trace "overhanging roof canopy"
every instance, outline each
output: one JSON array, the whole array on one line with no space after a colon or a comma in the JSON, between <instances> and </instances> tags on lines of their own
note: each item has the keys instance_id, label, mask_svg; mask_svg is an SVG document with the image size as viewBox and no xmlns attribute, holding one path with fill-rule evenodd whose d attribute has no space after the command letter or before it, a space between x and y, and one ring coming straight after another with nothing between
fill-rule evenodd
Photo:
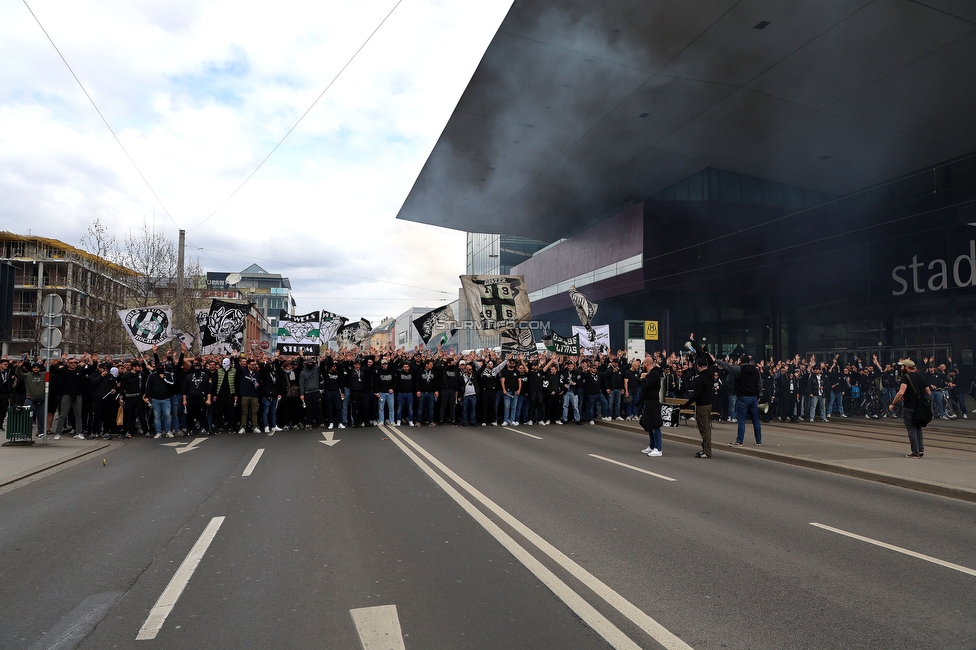
<instances>
[{"instance_id":1,"label":"overhanging roof canopy","mask_svg":"<svg viewBox=\"0 0 976 650\"><path fill-rule=\"evenodd\" d=\"M583 228L708 166L840 195L976 150L976 4L967 0L703 0L517 0L490 45L397 217L466 231L510 234L550 241Z\"/></svg>"}]
</instances>

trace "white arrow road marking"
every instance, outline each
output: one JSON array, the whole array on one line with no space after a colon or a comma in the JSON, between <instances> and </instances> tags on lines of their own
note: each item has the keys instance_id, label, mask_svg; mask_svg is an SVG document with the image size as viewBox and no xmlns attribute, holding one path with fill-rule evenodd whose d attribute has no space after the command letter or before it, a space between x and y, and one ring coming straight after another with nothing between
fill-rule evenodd
<instances>
[{"instance_id":1,"label":"white arrow road marking","mask_svg":"<svg viewBox=\"0 0 976 650\"><path fill-rule=\"evenodd\" d=\"M404 646L401 629L395 604L349 610L364 650L404 650Z\"/></svg>"},{"instance_id":2,"label":"white arrow road marking","mask_svg":"<svg viewBox=\"0 0 976 650\"><path fill-rule=\"evenodd\" d=\"M329 446L333 446L341 440L334 440L334 431L324 431L323 434L326 440L320 440L319 443L325 444Z\"/></svg>"},{"instance_id":3,"label":"white arrow road marking","mask_svg":"<svg viewBox=\"0 0 976 650\"><path fill-rule=\"evenodd\" d=\"M627 618L667 650L693 650L690 646L640 609L553 546L456 474L401 431L391 431L390 439L470 515L588 625L616 649L631 648L635 650L641 648L580 595L548 569L514 539L477 508L416 454L421 455L491 512ZM407 447L408 443L417 453Z\"/></svg>"},{"instance_id":4,"label":"white arrow road marking","mask_svg":"<svg viewBox=\"0 0 976 650\"><path fill-rule=\"evenodd\" d=\"M185 442L172 442L170 443L162 443L162 446L180 447L181 446L189 444Z\"/></svg>"},{"instance_id":5,"label":"white arrow road marking","mask_svg":"<svg viewBox=\"0 0 976 650\"><path fill-rule=\"evenodd\" d=\"M197 445L208 439L203 437L199 437L190 442L186 447L176 449L176 454L182 454L191 450L195 449Z\"/></svg>"},{"instance_id":6,"label":"white arrow road marking","mask_svg":"<svg viewBox=\"0 0 976 650\"><path fill-rule=\"evenodd\" d=\"M587 454L591 457L614 464L639 472L643 473L668 481L674 482L676 479L649 471L644 469L611 459L594 454Z\"/></svg>"},{"instance_id":7,"label":"white arrow road marking","mask_svg":"<svg viewBox=\"0 0 976 650\"><path fill-rule=\"evenodd\" d=\"M242 477L247 477L251 475L257 464L264 452L264 448L257 450L252 458L244 470Z\"/></svg>"},{"instance_id":8,"label":"white arrow road marking","mask_svg":"<svg viewBox=\"0 0 976 650\"><path fill-rule=\"evenodd\" d=\"M903 548L822 524L810 521L810 525L832 532L887 549L891 550L961 572L969 575L976 576L976 570Z\"/></svg>"},{"instance_id":9,"label":"white arrow road marking","mask_svg":"<svg viewBox=\"0 0 976 650\"><path fill-rule=\"evenodd\" d=\"M501 427L504 429L521 434L528 437L540 440L542 439L541 437L521 431L520 430L508 427Z\"/></svg>"},{"instance_id":10,"label":"white arrow road marking","mask_svg":"<svg viewBox=\"0 0 976 650\"><path fill-rule=\"evenodd\" d=\"M226 517L220 516L212 519L204 530L175 574L155 604L135 640L150 640L154 639L178 600L223 522Z\"/></svg>"}]
</instances>

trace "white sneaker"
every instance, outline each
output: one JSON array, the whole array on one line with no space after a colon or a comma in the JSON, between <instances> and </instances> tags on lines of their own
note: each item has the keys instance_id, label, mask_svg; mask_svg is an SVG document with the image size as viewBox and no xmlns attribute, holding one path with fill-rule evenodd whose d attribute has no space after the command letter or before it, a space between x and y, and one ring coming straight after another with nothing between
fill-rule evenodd
<instances>
[{"instance_id":1,"label":"white sneaker","mask_svg":"<svg viewBox=\"0 0 976 650\"><path fill-rule=\"evenodd\" d=\"M77 434L73 436L74 438L83 440L86 439L84 435L81 434ZM169 435L168 433L167 435Z\"/></svg>"},{"instance_id":2,"label":"white sneaker","mask_svg":"<svg viewBox=\"0 0 976 650\"><path fill-rule=\"evenodd\" d=\"M345 425L341 423L339 423L338 428L340 429L344 429L345 427Z\"/></svg>"},{"instance_id":3,"label":"white sneaker","mask_svg":"<svg viewBox=\"0 0 976 650\"><path fill-rule=\"evenodd\" d=\"M397 426L401 426L401 420L396 420L395 425Z\"/></svg>"},{"instance_id":4,"label":"white sneaker","mask_svg":"<svg viewBox=\"0 0 976 650\"><path fill-rule=\"evenodd\" d=\"M531 420L530 420L525 423L527 426L531 426L533 425L533 421Z\"/></svg>"},{"instance_id":5,"label":"white sneaker","mask_svg":"<svg viewBox=\"0 0 976 650\"><path fill-rule=\"evenodd\" d=\"M618 421L620 421L624 420L624 418L619 416L618 415L615 419Z\"/></svg>"},{"instance_id":6,"label":"white sneaker","mask_svg":"<svg viewBox=\"0 0 976 650\"><path fill-rule=\"evenodd\" d=\"M328 429L331 430L333 429L333 423L329 423L328 425Z\"/></svg>"},{"instance_id":7,"label":"white sneaker","mask_svg":"<svg viewBox=\"0 0 976 650\"><path fill-rule=\"evenodd\" d=\"M242 426L237 433L240 435L245 433L245 429Z\"/></svg>"},{"instance_id":8,"label":"white sneaker","mask_svg":"<svg viewBox=\"0 0 976 650\"><path fill-rule=\"evenodd\" d=\"M605 416L601 418L603 419L601 420L606 421L610 421L613 419L610 417Z\"/></svg>"},{"instance_id":9,"label":"white sneaker","mask_svg":"<svg viewBox=\"0 0 976 650\"><path fill-rule=\"evenodd\" d=\"M273 432L279 432L283 430L280 427L276 426L275 426L271 428L272 433Z\"/></svg>"},{"instance_id":10,"label":"white sneaker","mask_svg":"<svg viewBox=\"0 0 976 650\"><path fill-rule=\"evenodd\" d=\"M487 426L486 423L482 423L479 425L483 427ZM411 426L415 426L412 424L411 422Z\"/></svg>"},{"instance_id":11,"label":"white sneaker","mask_svg":"<svg viewBox=\"0 0 976 650\"><path fill-rule=\"evenodd\" d=\"M60 434L55 434L53 437L54 440L60 440Z\"/></svg>"},{"instance_id":12,"label":"white sneaker","mask_svg":"<svg viewBox=\"0 0 976 650\"><path fill-rule=\"evenodd\" d=\"M509 426L509 422L504 420L501 426L505 427Z\"/></svg>"},{"instance_id":13,"label":"white sneaker","mask_svg":"<svg viewBox=\"0 0 976 650\"><path fill-rule=\"evenodd\" d=\"M262 430L258 427L254 427L253 430L254 433L258 434L262 433Z\"/></svg>"},{"instance_id":14,"label":"white sneaker","mask_svg":"<svg viewBox=\"0 0 976 650\"><path fill-rule=\"evenodd\" d=\"M411 421L407 423L410 427L414 427L417 426L415 422ZM484 426L483 424L482 426Z\"/></svg>"},{"instance_id":15,"label":"white sneaker","mask_svg":"<svg viewBox=\"0 0 976 650\"><path fill-rule=\"evenodd\" d=\"M265 428L264 426L264 433L266 433L266 434L271 432L270 428L266 426Z\"/></svg>"},{"instance_id":16,"label":"white sneaker","mask_svg":"<svg viewBox=\"0 0 976 650\"><path fill-rule=\"evenodd\" d=\"M171 432L167 432L165 435L166 438L171 438L175 437L173 433Z\"/></svg>"},{"instance_id":17,"label":"white sneaker","mask_svg":"<svg viewBox=\"0 0 976 650\"><path fill-rule=\"evenodd\" d=\"M641 453L648 454L650 454L653 450L654 452L654 448L649 445L649 446L642 450L641 449Z\"/></svg>"},{"instance_id":18,"label":"white sneaker","mask_svg":"<svg viewBox=\"0 0 976 650\"><path fill-rule=\"evenodd\" d=\"M654 457L658 457L663 456L663 452L661 450L653 449L652 451L648 452L647 456Z\"/></svg>"},{"instance_id":19,"label":"white sneaker","mask_svg":"<svg viewBox=\"0 0 976 650\"><path fill-rule=\"evenodd\" d=\"M154 439L158 439L162 437L162 434L160 433L156 433L153 437Z\"/></svg>"},{"instance_id":20,"label":"white sneaker","mask_svg":"<svg viewBox=\"0 0 976 650\"><path fill-rule=\"evenodd\" d=\"M590 420L589 423L591 425L595 425L595 421L594 420Z\"/></svg>"},{"instance_id":21,"label":"white sneaker","mask_svg":"<svg viewBox=\"0 0 976 650\"><path fill-rule=\"evenodd\" d=\"M491 422L491 426L498 426L498 423L496 421L492 421L494 422Z\"/></svg>"},{"instance_id":22,"label":"white sneaker","mask_svg":"<svg viewBox=\"0 0 976 650\"><path fill-rule=\"evenodd\" d=\"M512 422L511 425L512 426L514 427L519 426L519 422L515 421L516 422Z\"/></svg>"},{"instance_id":23,"label":"white sneaker","mask_svg":"<svg viewBox=\"0 0 976 650\"><path fill-rule=\"evenodd\" d=\"M558 425L563 425L563 421L561 420L557 420L556 423Z\"/></svg>"}]
</instances>

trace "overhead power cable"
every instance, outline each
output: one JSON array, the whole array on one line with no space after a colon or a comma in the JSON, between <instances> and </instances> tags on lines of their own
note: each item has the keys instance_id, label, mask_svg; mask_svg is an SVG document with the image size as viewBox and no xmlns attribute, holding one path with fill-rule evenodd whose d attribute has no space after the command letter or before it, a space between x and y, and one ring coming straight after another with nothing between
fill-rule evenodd
<instances>
[{"instance_id":1,"label":"overhead power cable","mask_svg":"<svg viewBox=\"0 0 976 650\"><path fill-rule=\"evenodd\" d=\"M188 230L192 231L200 227L224 207L257 172L263 165L275 152L331 87L339 77L352 62L392 14L403 0L398 0L394 6L343 66L320 94L274 147L257 166L228 197L225 201L205 218Z\"/></svg>"},{"instance_id":2,"label":"overhead power cable","mask_svg":"<svg viewBox=\"0 0 976 650\"><path fill-rule=\"evenodd\" d=\"M64 56L29 5L26 0L22 0L24 4L62 60L75 80L98 114L109 131L158 203L176 227L179 229L179 225L165 206L139 167L121 142L119 138L82 83L69 64Z\"/></svg>"}]
</instances>

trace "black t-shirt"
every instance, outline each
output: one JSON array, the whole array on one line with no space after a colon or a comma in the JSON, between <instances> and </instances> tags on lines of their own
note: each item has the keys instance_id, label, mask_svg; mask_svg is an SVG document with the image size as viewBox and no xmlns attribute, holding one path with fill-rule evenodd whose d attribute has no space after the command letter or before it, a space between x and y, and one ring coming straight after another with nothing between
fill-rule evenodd
<instances>
[{"instance_id":1,"label":"black t-shirt","mask_svg":"<svg viewBox=\"0 0 976 650\"><path fill-rule=\"evenodd\" d=\"M500 378L504 383L504 390L509 393L517 392L519 385L519 376L517 372L507 367L500 373Z\"/></svg>"},{"instance_id":2,"label":"black t-shirt","mask_svg":"<svg viewBox=\"0 0 976 650\"><path fill-rule=\"evenodd\" d=\"M903 395L904 403L904 408L914 410L918 404L918 396L923 395L927 386L921 376L916 372L911 372L907 373L903 373L901 379L901 383L908 385ZM916 395L916 388L918 391L918 395Z\"/></svg>"}]
</instances>

